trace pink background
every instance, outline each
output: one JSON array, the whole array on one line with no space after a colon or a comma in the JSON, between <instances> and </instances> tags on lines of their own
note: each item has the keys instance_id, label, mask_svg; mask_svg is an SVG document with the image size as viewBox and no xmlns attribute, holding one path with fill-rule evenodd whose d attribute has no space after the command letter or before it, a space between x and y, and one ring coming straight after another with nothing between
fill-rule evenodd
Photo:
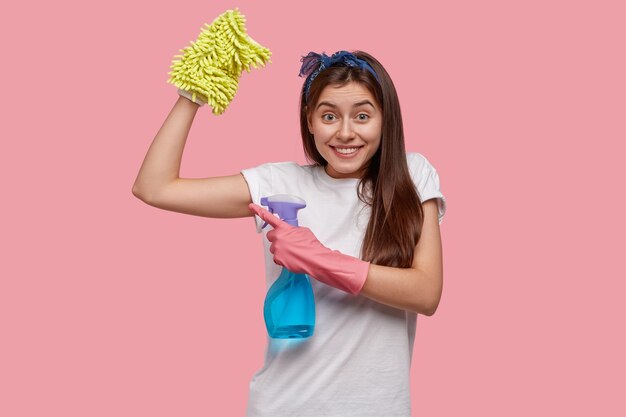
<instances>
[{"instance_id":1,"label":"pink background","mask_svg":"<svg viewBox=\"0 0 626 417\"><path fill-rule=\"evenodd\" d=\"M189 137L180 172L183 177L225 176L264 162L294 160L303 163L297 117L299 57L310 51L365 50L379 58L390 72L401 96L408 150L423 153L438 170L449 208L441 227L444 245L445 289L437 314L419 319L412 375L413 416L590 416L623 416L626 379L624 230L624 141L626 137L626 28L623 1L461 1L369 4L363 1L269 2L184 1L162 2L137 1L25 3L2 12L3 87L2 100L2 251L0 297L0 416L243 416L249 380L261 365L266 341L261 309L265 293L260 236L255 233L252 219L208 219L155 209L132 196L131 188L146 151L176 99L175 87L165 82L173 56L198 36L201 27L229 8L239 7L248 19L248 34L273 52L272 65L243 75L237 97L223 116L213 117L206 107L199 111Z\"/></svg>"}]
</instances>

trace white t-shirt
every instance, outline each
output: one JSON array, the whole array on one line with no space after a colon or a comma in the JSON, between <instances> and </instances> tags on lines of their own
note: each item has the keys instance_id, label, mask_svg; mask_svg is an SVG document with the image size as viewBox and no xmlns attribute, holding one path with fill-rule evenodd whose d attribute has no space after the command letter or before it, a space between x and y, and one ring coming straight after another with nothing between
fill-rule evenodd
<instances>
[{"instance_id":1,"label":"white t-shirt","mask_svg":"<svg viewBox=\"0 0 626 417\"><path fill-rule=\"evenodd\" d=\"M285 416L312 417L330 416L335 417L410 417L410 396L409 373L415 334L417 314L387 306L359 295L355 296L311 279L316 303L316 322L313 336L307 339L268 339L264 365L251 380L247 411L247 417L281 417ZM265 164L241 171L248 185L253 202L260 205L260 198L277 194L290 194L303 198L308 205L298 213L299 225L310 228L320 242L329 248L354 257L360 257L360 251L371 209L358 199L357 190L358 179L336 179L329 176L321 166L308 165L302 166L292 162ZM440 224L446 210L446 201L441 191L437 172L424 156L418 153L407 153L408 167L422 202L433 198L437 198ZM255 215L256 231L263 234L267 288L277 279L282 267L275 264L269 249L270 243L265 236L271 225L261 231L262 220Z\"/></svg>"}]
</instances>

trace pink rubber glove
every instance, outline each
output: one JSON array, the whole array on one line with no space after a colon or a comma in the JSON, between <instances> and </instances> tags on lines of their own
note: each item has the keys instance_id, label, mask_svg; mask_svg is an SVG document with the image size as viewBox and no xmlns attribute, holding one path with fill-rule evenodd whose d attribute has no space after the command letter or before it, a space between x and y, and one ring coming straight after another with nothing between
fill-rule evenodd
<instances>
[{"instance_id":1,"label":"pink rubber glove","mask_svg":"<svg viewBox=\"0 0 626 417\"><path fill-rule=\"evenodd\" d=\"M271 243L270 251L273 255L275 263L282 266L295 273L305 273L323 283L355 295L361 291L367 277L370 263L328 248L321 244L309 228L293 226L283 221L264 208L252 203L248 207L262 219L274 228L265 235Z\"/></svg>"}]
</instances>

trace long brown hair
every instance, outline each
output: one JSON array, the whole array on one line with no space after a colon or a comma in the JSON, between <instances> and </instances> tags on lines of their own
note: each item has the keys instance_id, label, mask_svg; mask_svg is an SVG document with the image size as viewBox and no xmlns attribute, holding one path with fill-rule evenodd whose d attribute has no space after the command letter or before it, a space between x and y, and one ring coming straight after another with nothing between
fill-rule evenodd
<instances>
[{"instance_id":1,"label":"long brown hair","mask_svg":"<svg viewBox=\"0 0 626 417\"><path fill-rule=\"evenodd\" d=\"M361 252L361 259L380 265L407 268L412 265L413 253L421 234L423 219L423 211L420 198L410 175L406 159L402 119L398 97L394 84L384 67L372 56L362 51L354 51L354 55L370 64L377 76L379 81L368 71L357 67L339 66L332 66L323 70L311 83L307 100L303 86L300 102L300 113L301 133L305 155L309 162L326 167L327 162L317 150L313 137L308 128L307 118L309 110L313 109L322 91L329 85L342 86L352 81L365 86L377 100L383 115L381 143L377 151L371 159L363 176L358 183L357 192L359 199L371 207L371 215L365 234Z\"/></svg>"}]
</instances>

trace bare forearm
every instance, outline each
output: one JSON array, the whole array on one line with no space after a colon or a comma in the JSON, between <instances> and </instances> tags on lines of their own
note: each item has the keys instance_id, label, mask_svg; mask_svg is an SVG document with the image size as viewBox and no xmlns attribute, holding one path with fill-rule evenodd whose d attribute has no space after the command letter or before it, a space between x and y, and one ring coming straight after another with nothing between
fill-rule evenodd
<instances>
[{"instance_id":1,"label":"bare forearm","mask_svg":"<svg viewBox=\"0 0 626 417\"><path fill-rule=\"evenodd\" d=\"M410 268L396 268L371 264L369 270L367 279L361 291L361 295L390 306L430 316L435 312L441 296L442 288L442 276L431 276L418 269Z\"/></svg>"},{"instance_id":2,"label":"bare forearm","mask_svg":"<svg viewBox=\"0 0 626 417\"><path fill-rule=\"evenodd\" d=\"M147 196L155 192L163 186L179 177L181 160L188 135L193 121L199 107L186 98L179 97L151 144L133 186L133 194Z\"/></svg>"}]
</instances>

